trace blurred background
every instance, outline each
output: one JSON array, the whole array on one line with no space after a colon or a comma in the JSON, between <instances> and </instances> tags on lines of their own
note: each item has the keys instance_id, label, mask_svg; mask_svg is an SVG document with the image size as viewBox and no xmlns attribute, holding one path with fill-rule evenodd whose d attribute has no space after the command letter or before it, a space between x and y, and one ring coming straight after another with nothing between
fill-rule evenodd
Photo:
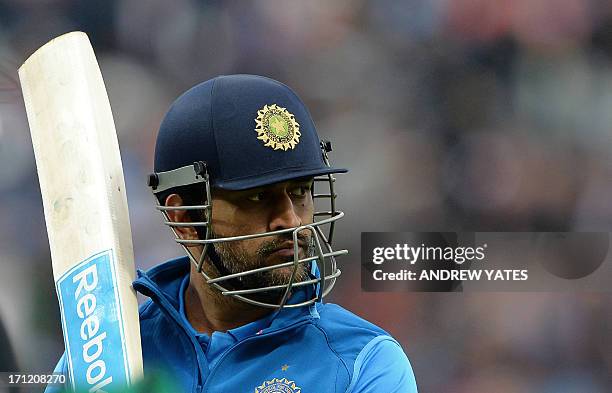
<instances>
[{"instance_id":1,"label":"blurred background","mask_svg":"<svg viewBox=\"0 0 612 393\"><path fill-rule=\"evenodd\" d=\"M49 250L32 147L15 69L38 47L57 35L73 30L87 31L96 51L108 89L118 131L126 179L137 265L144 269L182 253L156 212L144 179L152 168L153 147L159 123L172 100L190 86L219 74L256 73L282 80L296 90L311 110L321 136L334 141L333 162L351 169L350 174L338 176L339 206L347 215L337 231L337 246L349 248L351 255L341 259L343 276L331 299L385 328L398 338L411 360L421 393L612 392L612 296L600 293L367 293L360 289L360 232L368 231L610 231L612 215L612 3L600 0L453 0L303 1L105 0L0 0L0 312L20 371L51 371L63 350L58 307L52 277Z\"/></svg>"}]
</instances>

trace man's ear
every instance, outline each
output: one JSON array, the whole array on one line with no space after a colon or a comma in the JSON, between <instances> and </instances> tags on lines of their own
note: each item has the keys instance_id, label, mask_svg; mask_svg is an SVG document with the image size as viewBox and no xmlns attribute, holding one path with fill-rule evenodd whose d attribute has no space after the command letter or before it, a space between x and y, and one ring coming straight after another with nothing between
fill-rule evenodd
<instances>
[{"instance_id":1,"label":"man's ear","mask_svg":"<svg viewBox=\"0 0 612 393\"><path fill-rule=\"evenodd\" d=\"M189 210L170 210L166 212L171 222L192 222L193 220L189 214ZM183 239L198 239L198 234L194 227L175 226L174 228L179 235ZM183 206L184 204L182 199L180 195L174 193L169 195L168 195L165 201L165 206Z\"/></svg>"}]
</instances>

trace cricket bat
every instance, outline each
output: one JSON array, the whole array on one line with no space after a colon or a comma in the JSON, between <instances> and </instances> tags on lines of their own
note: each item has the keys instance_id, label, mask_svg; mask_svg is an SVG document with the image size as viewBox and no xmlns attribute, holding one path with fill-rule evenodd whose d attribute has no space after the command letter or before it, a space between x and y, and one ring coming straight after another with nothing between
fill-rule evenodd
<instances>
[{"instance_id":1,"label":"cricket bat","mask_svg":"<svg viewBox=\"0 0 612 393\"><path fill-rule=\"evenodd\" d=\"M118 142L110 106L102 76L87 35L81 32L72 32L54 39L37 50L19 69L19 73L34 150L51 253L54 279L59 302L68 368L68 379L73 390L93 392L123 390L142 377L142 362L137 297L131 285L135 275L133 250L124 180Z\"/></svg>"}]
</instances>

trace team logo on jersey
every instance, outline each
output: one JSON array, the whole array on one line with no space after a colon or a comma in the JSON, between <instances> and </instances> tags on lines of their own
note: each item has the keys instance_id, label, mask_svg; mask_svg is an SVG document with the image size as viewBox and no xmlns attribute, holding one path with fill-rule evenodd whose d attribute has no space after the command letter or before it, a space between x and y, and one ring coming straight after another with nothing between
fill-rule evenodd
<instances>
[{"instance_id":1,"label":"team logo on jersey","mask_svg":"<svg viewBox=\"0 0 612 393\"><path fill-rule=\"evenodd\" d=\"M291 114L287 109L274 104L265 106L257 112L256 125L255 131L258 133L257 139L262 140L266 146L273 148L275 150L285 150L293 149L299 142L301 134L299 130L299 126L293 114Z\"/></svg>"},{"instance_id":2,"label":"team logo on jersey","mask_svg":"<svg viewBox=\"0 0 612 393\"><path fill-rule=\"evenodd\" d=\"M285 378L279 379L275 378L269 381L266 381L261 385L255 388L255 393L301 393L301 388L297 387L294 381L290 381Z\"/></svg>"}]
</instances>

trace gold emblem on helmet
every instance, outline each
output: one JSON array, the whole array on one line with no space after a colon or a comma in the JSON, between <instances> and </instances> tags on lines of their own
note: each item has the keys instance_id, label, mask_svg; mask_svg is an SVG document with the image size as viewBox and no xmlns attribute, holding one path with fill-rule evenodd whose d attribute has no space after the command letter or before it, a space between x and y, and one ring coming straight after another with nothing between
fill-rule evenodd
<instances>
[{"instance_id":1,"label":"gold emblem on helmet","mask_svg":"<svg viewBox=\"0 0 612 393\"><path fill-rule=\"evenodd\" d=\"M298 144L301 134L299 130L299 125L295 119L294 115L287 111L286 109L275 104L265 106L257 112L256 125L255 131L258 133L257 139L262 140L266 146L273 148L275 150L285 150L293 149Z\"/></svg>"},{"instance_id":2,"label":"gold emblem on helmet","mask_svg":"<svg viewBox=\"0 0 612 393\"><path fill-rule=\"evenodd\" d=\"M269 381L266 381L261 385L255 388L255 393L301 393L301 388L297 387L294 381L290 381L285 378L279 379L275 378Z\"/></svg>"}]
</instances>

